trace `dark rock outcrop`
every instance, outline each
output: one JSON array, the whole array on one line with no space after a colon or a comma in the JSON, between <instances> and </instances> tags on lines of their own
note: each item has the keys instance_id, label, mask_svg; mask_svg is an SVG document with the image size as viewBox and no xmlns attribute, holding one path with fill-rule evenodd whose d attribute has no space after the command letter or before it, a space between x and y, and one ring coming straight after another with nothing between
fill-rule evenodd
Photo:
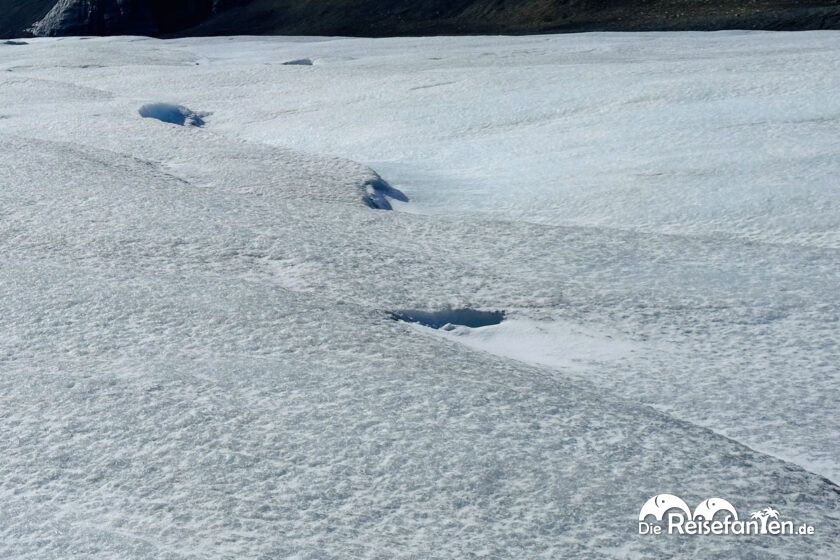
<instances>
[{"instance_id":1,"label":"dark rock outcrop","mask_svg":"<svg viewBox=\"0 0 840 560\"><path fill-rule=\"evenodd\" d=\"M206 20L213 12L214 0L183 0L177 1L155 0L59 0L46 16L34 24L31 29L32 34L43 36L72 35L107 35L126 34L159 35L177 32Z\"/></svg>"},{"instance_id":2,"label":"dark rock outcrop","mask_svg":"<svg viewBox=\"0 0 840 560\"><path fill-rule=\"evenodd\" d=\"M46 15L55 4L57 0L0 0L0 38L7 39L22 37L27 35L26 30Z\"/></svg>"},{"instance_id":3,"label":"dark rock outcrop","mask_svg":"<svg viewBox=\"0 0 840 560\"><path fill-rule=\"evenodd\" d=\"M220 9L214 17L191 30L191 34L232 34L244 29L256 34L306 34L365 36L525 33L592 31L690 30L745 29L840 29L840 0L817 1L771 0L220 0Z\"/></svg>"},{"instance_id":4,"label":"dark rock outcrop","mask_svg":"<svg viewBox=\"0 0 840 560\"><path fill-rule=\"evenodd\" d=\"M0 38L21 37L30 29L38 35L75 35L143 34L159 36L258 34L347 35L362 36L502 33L525 33L609 30L824 29L840 29L840 0L430 0L58 0L0 0Z\"/></svg>"}]
</instances>

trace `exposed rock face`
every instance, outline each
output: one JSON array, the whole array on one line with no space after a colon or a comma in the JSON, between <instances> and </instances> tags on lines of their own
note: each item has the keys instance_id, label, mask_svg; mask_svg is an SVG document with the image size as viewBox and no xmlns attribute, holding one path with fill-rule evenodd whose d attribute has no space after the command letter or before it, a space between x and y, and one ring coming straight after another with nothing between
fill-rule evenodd
<instances>
[{"instance_id":1,"label":"exposed rock face","mask_svg":"<svg viewBox=\"0 0 840 560\"><path fill-rule=\"evenodd\" d=\"M57 0L0 0L0 38L7 39L22 37L26 35L25 30L33 25L33 23L39 20L45 16L55 4Z\"/></svg>"},{"instance_id":2,"label":"exposed rock face","mask_svg":"<svg viewBox=\"0 0 840 560\"><path fill-rule=\"evenodd\" d=\"M183 0L177 1L155 0L59 0L50 12L33 26L31 30L33 34L41 36L74 35L104 35L123 34L156 35L175 32L198 23L209 16L213 10L214 0Z\"/></svg>"},{"instance_id":3,"label":"exposed rock face","mask_svg":"<svg viewBox=\"0 0 840 560\"><path fill-rule=\"evenodd\" d=\"M90 35L139 34L159 36L188 35L279 34L373 36L404 35L530 33L558 31L592 31L756 29L840 29L840 0L434 0L57 0L0 0L0 38L21 37L27 28L37 35Z\"/></svg>"},{"instance_id":4,"label":"exposed rock face","mask_svg":"<svg viewBox=\"0 0 840 560\"><path fill-rule=\"evenodd\" d=\"M840 0L508 0L220 0L218 14L191 30L190 34L218 35L242 33L259 34L349 35L356 36L527 33L562 31L716 30L721 29L840 29Z\"/></svg>"},{"instance_id":5,"label":"exposed rock face","mask_svg":"<svg viewBox=\"0 0 840 560\"><path fill-rule=\"evenodd\" d=\"M139 33L148 33L152 31L151 21L146 10L138 9L131 0L109 0L105 1L87 0L60 0L46 16L32 27L33 34L42 36L104 34L111 32L119 33L129 28L137 29Z\"/></svg>"}]
</instances>

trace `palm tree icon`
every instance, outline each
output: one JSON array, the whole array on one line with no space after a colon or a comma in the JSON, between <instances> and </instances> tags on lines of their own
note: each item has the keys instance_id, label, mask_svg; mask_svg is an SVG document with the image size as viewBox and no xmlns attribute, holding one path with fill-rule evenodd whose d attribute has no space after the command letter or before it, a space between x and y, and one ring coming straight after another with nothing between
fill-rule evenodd
<instances>
[{"instance_id":1,"label":"palm tree icon","mask_svg":"<svg viewBox=\"0 0 840 560\"><path fill-rule=\"evenodd\" d=\"M770 518L775 519L779 519L779 512L771 507L767 507L762 510L753 512L749 515L751 520L759 520L761 524L760 533L765 535L767 531L767 523Z\"/></svg>"},{"instance_id":2,"label":"palm tree icon","mask_svg":"<svg viewBox=\"0 0 840 560\"><path fill-rule=\"evenodd\" d=\"M771 507L766 507L762 512L764 515L770 518L777 519L779 518L779 512Z\"/></svg>"},{"instance_id":3,"label":"palm tree icon","mask_svg":"<svg viewBox=\"0 0 840 560\"><path fill-rule=\"evenodd\" d=\"M760 525L759 534L766 534L768 517L766 510L770 508L766 508L765 510L752 512L750 518L752 520L760 520Z\"/></svg>"}]
</instances>

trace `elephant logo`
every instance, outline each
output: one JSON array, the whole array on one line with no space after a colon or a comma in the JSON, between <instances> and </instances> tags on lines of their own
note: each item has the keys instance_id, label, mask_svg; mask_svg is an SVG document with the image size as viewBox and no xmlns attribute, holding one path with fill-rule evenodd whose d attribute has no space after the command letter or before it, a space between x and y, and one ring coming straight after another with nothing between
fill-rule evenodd
<instances>
[{"instance_id":1,"label":"elephant logo","mask_svg":"<svg viewBox=\"0 0 840 560\"><path fill-rule=\"evenodd\" d=\"M718 512L723 512L734 521L738 521L738 515L733 505L727 500L719 498L710 498L700 503L694 510L693 517L696 520L701 517L706 520L713 520L715 516Z\"/></svg>"},{"instance_id":2,"label":"elephant logo","mask_svg":"<svg viewBox=\"0 0 840 560\"><path fill-rule=\"evenodd\" d=\"M699 503L692 513L684 500L672 494L659 494L646 501L640 511L638 530L640 535L727 535L744 536L767 535L815 535L815 527L810 524L781 519L779 511L771 507L752 512L749 517L742 520L731 502L722 498L709 498ZM650 520L651 515L655 520Z\"/></svg>"},{"instance_id":3,"label":"elephant logo","mask_svg":"<svg viewBox=\"0 0 840 560\"><path fill-rule=\"evenodd\" d=\"M666 512L672 509L679 509L684 513L687 519L692 519L692 514L687 504L680 498L671 494L660 494L649 499L642 508L639 515L639 521L644 521L649 515L653 515L657 521L661 521Z\"/></svg>"}]
</instances>

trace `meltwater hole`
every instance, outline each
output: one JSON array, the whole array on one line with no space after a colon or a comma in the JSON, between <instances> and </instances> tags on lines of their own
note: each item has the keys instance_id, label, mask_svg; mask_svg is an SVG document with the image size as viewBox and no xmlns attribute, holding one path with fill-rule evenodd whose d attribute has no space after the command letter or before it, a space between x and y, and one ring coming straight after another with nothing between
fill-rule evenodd
<instances>
[{"instance_id":1,"label":"meltwater hole","mask_svg":"<svg viewBox=\"0 0 840 560\"><path fill-rule=\"evenodd\" d=\"M483 311L466 308L461 309L447 309L435 311L411 310L403 310L391 312L390 316L393 320L418 324L436 329L441 329L450 325L476 328L500 324L505 318L505 311Z\"/></svg>"},{"instance_id":2,"label":"meltwater hole","mask_svg":"<svg viewBox=\"0 0 840 560\"><path fill-rule=\"evenodd\" d=\"M155 119L162 122L182 126L188 126L201 127L205 125L204 117L208 115L205 113L197 113L184 106L174 104L158 102L144 105L138 110L141 117Z\"/></svg>"},{"instance_id":3,"label":"meltwater hole","mask_svg":"<svg viewBox=\"0 0 840 560\"><path fill-rule=\"evenodd\" d=\"M408 202L408 197L402 192L392 186L378 175L374 173L374 175L362 185L363 193L363 201L369 208L380 210L393 210L392 200L396 200L402 202Z\"/></svg>"}]
</instances>

